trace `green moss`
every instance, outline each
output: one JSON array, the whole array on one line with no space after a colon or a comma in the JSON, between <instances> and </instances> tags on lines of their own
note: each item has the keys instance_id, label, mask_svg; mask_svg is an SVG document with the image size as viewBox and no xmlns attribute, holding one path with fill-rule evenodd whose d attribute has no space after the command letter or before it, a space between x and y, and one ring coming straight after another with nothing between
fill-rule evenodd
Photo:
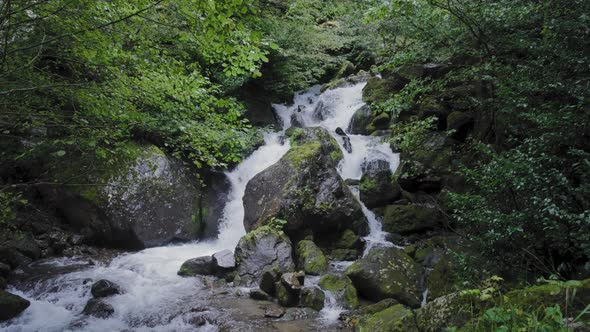
<instances>
[{"instance_id":1,"label":"green moss","mask_svg":"<svg viewBox=\"0 0 590 332\"><path fill-rule=\"evenodd\" d=\"M400 304L398 304L370 316L360 321L358 327L357 326L359 332L415 332L419 331L416 325L413 311Z\"/></svg>"},{"instance_id":2,"label":"green moss","mask_svg":"<svg viewBox=\"0 0 590 332\"><path fill-rule=\"evenodd\" d=\"M368 177L362 177L362 179L359 186L360 191L365 192L371 191L375 189L377 186L377 184L375 180Z\"/></svg>"},{"instance_id":3,"label":"green moss","mask_svg":"<svg viewBox=\"0 0 590 332\"><path fill-rule=\"evenodd\" d=\"M287 154L286 157L297 167L301 166L305 162L310 160L314 160L317 155L321 152L321 144L318 142L312 142L296 146L291 148Z\"/></svg>"},{"instance_id":4,"label":"green moss","mask_svg":"<svg viewBox=\"0 0 590 332\"><path fill-rule=\"evenodd\" d=\"M326 272L328 268L328 262L325 256L319 248L311 241L307 240L303 240L298 243L297 250L298 264L300 268L308 274L313 275L319 275Z\"/></svg>"},{"instance_id":5,"label":"green moss","mask_svg":"<svg viewBox=\"0 0 590 332\"><path fill-rule=\"evenodd\" d=\"M349 249L353 249L357 247L358 242L360 238L355 232L349 229L346 229L342 234L338 240L336 241L334 246L337 248Z\"/></svg>"},{"instance_id":6,"label":"green moss","mask_svg":"<svg viewBox=\"0 0 590 332\"><path fill-rule=\"evenodd\" d=\"M360 304L359 305L358 295L356 289L353 285L351 280L345 276L341 276L334 274L330 273L323 276L320 280L319 284L321 288L327 291L333 292L337 294L344 302L347 308L350 309L358 308Z\"/></svg>"},{"instance_id":7,"label":"green moss","mask_svg":"<svg viewBox=\"0 0 590 332\"><path fill-rule=\"evenodd\" d=\"M330 157L334 163L336 163L343 159L345 157L340 149L336 149L338 150L335 150L330 153Z\"/></svg>"}]
</instances>

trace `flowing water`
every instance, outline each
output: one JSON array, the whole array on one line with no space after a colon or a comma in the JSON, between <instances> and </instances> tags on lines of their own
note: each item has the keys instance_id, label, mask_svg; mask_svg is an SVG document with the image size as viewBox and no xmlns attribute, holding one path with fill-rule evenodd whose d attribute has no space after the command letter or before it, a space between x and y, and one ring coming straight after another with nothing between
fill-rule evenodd
<instances>
[{"instance_id":1,"label":"flowing water","mask_svg":"<svg viewBox=\"0 0 590 332\"><path fill-rule=\"evenodd\" d=\"M235 169L227 174L232 186L226 205L218 239L187 244L147 249L139 252L120 255L109 262L89 265L84 261L73 259L55 259L38 264L39 271L49 268L57 269L72 268L69 272L41 278L31 285L12 287L10 291L31 301L31 305L21 316L0 326L2 331L62 331L66 330L105 331L195 331L195 326L191 321L196 308L211 305L212 301L220 301L227 292L211 293L213 286L197 278L182 278L176 275L180 265L187 259L211 254L224 249L234 250L241 236L245 234L243 223L244 211L242 200L248 181L257 174L278 161L289 150L289 143L282 139L284 130L291 126L291 117L295 112L299 113L303 126L320 126L328 130L340 144L345 157L337 168L343 179L361 179L363 162L379 159L389 161L392 172L398 167L399 159L379 137L355 135L349 135L353 153L347 153L343 146L342 137L336 134L336 129L341 128L346 131L354 113L362 106L362 90L365 82L320 93L320 86L296 95L293 106L275 105L275 110L283 122L283 131L265 134L265 144L246 159ZM114 315L107 319L92 318L80 314L90 296L90 284L98 279L107 279L120 285L126 293L108 298L108 302L115 310ZM379 219L360 202L369 222L370 233L365 239L369 247L376 245L392 245L386 242ZM322 319L328 324L333 323L343 310L336 301L333 294L327 294L326 307L322 312ZM198 328L203 331L214 331L219 328L208 323ZM323 104L321 120L314 116L314 109ZM333 262L336 269L349 264L340 262ZM223 316L224 304L220 304L219 315ZM351 188L358 199L358 188ZM258 330L254 325L247 328Z\"/></svg>"}]
</instances>

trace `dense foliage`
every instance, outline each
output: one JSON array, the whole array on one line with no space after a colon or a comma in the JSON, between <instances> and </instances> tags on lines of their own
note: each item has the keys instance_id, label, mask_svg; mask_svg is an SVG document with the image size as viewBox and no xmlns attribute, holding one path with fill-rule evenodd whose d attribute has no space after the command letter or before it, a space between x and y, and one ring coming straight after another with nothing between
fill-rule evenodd
<instances>
[{"instance_id":1,"label":"dense foliage","mask_svg":"<svg viewBox=\"0 0 590 332\"><path fill-rule=\"evenodd\" d=\"M425 83L439 90L450 89L468 81L479 88L465 99L475 113L476 126L465 150L461 172L469 185L467 191L451 194L454 218L481 247L499 268L510 270L531 268L541 273L568 276L590 259L590 209L588 179L590 172L589 122L590 32L590 3L581 0L505 1L420 0L416 1L394 0L386 3L378 2L368 15L369 20L378 24L384 42L381 70L390 70L409 63L450 63L452 71L444 77ZM430 93L420 86L403 89L416 101ZM398 97L383 105L397 111L403 106ZM424 126L415 125L421 132Z\"/></svg>"}]
</instances>

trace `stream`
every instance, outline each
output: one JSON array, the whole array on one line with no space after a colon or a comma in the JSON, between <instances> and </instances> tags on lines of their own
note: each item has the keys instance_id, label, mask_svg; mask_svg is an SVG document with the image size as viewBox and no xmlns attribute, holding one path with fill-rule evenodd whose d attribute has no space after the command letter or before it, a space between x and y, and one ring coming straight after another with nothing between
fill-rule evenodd
<instances>
[{"instance_id":1,"label":"stream","mask_svg":"<svg viewBox=\"0 0 590 332\"><path fill-rule=\"evenodd\" d=\"M393 173L399 164L399 156L391 151L389 144L374 136L348 135L352 148L351 154L344 149L342 136L336 133L337 127L346 131L356 110L363 106L362 93L365 82L320 92L320 86L316 86L305 92L297 94L292 105L274 105L276 113L282 121L282 131L265 133L265 143L232 171L226 173L232 187L224 210L218 238L214 240L146 249L135 253L114 254L110 257L90 263L86 257L62 258L40 261L25 270L18 271L8 290L30 301L32 305L19 317L0 325L2 331L186 331L262 331L285 330L334 330L339 315L343 310L331 295L327 294L325 308L315 316L302 309L300 313L308 318L299 321L271 320L263 317L263 311L258 303L249 299L244 290L220 284L213 278L181 278L177 273L182 263L191 258L212 254L225 249L234 250L240 238L246 233L243 225L244 209L242 201L247 183L257 174L277 162L290 148L288 140L284 139L284 131L290 127L293 114L297 111L302 126L321 126L328 130L340 145L345 156L338 166L338 171L342 178L359 180L362 175L362 163L378 159L387 160ZM125 293L107 298L108 302L116 312L108 319L100 319L80 314L89 298L92 281L107 279L121 286ZM361 203L363 211L369 222L370 233L365 238L366 248L394 245L386 241L379 219ZM333 271L342 271L350 262L331 262ZM320 119L315 112L319 104L322 110ZM351 189L358 199L358 188L352 185ZM318 283L313 277L305 283Z\"/></svg>"}]
</instances>

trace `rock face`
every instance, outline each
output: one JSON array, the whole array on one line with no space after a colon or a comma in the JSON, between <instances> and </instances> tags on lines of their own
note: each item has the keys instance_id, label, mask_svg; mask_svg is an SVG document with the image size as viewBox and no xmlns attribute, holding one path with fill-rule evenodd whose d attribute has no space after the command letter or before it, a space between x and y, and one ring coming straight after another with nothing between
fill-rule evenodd
<instances>
[{"instance_id":1,"label":"rock face","mask_svg":"<svg viewBox=\"0 0 590 332\"><path fill-rule=\"evenodd\" d=\"M391 233L395 233L403 235L421 232L432 229L438 226L441 218L438 211L434 208L417 205L390 205L385 208L383 220L382 222L384 231Z\"/></svg>"},{"instance_id":2,"label":"rock face","mask_svg":"<svg viewBox=\"0 0 590 332\"><path fill-rule=\"evenodd\" d=\"M215 267L213 263L213 260L211 256L202 256L185 261L178 272L178 275L183 276L209 275L213 275L215 272Z\"/></svg>"},{"instance_id":3,"label":"rock face","mask_svg":"<svg viewBox=\"0 0 590 332\"><path fill-rule=\"evenodd\" d=\"M273 271L283 273L293 271L295 267L292 256L291 242L287 236L281 232L266 227L262 227L242 237L237 246L235 252L235 258L238 265L237 272L234 283L240 286L251 287L259 282L264 272L269 271ZM261 287L264 291L268 290Z\"/></svg>"},{"instance_id":4,"label":"rock face","mask_svg":"<svg viewBox=\"0 0 590 332\"><path fill-rule=\"evenodd\" d=\"M292 129L287 133L291 136L292 148L280 161L259 174L248 183L244 199L245 213L244 224L247 231L269 223L274 217L286 220L285 231L291 236L301 234L303 230L310 230L315 233L320 232L332 232L351 228L358 234L367 234L367 222L357 201L335 169L336 164L342 157L342 153L337 143L324 128L316 128Z\"/></svg>"},{"instance_id":5,"label":"rock face","mask_svg":"<svg viewBox=\"0 0 590 332\"><path fill-rule=\"evenodd\" d=\"M99 298L106 297L114 295L121 294L122 292L121 288L116 284L108 280L103 279L98 281L92 285L91 292L94 298Z\"/></svg>"},{"instance_id":6,"label":"rock face","mask_svg":"<svg viewBox=\"0 0 590 332\"><path fill-rule=\"evenodd\" d=\"M299 269L303 270L306 274L313 275L319 275L326 272L328 268L328 262L326 258L320 249L311 241L307 240L303 240L298 243L297 248L296 254L297 258L297 265Z\"/></svg>"},{"instance_id":7,"label":"rock face","mask_svg":"<svg viewBox=\"0 0 590 332\"><path fill-rule=\"evenodd\" d=\"M110 317L114 312L114 308L109 304L99 299L90 299L83 310L83 314L84 314L104 319Z\"/></svg>"},{"instance_id":8,"label":"rock face","mask_svg":"<svg viewBox=\"0 0 590 332\"><path fill-rule=\"evenodd\" d=\"M19 315L26 309L30 306L30 302L22 297L0 290L0 321L5 321L13 318Z\"/></svg>"},{"instance_id":9,"label":"rock face","mask_svg":"<svg viewBox=\"0 0 590 332\"><path fill-rule=\"evenodd\" d=\"M383 206L401 197L401 188L392 179L392 171L391 173L389 162L382 160L373 160L363 164L363 173L359 188L360 194L360 198L368 208L373 208Z\"/></svg>"},{"instance_id":10,"label":"rock face","mask_svg":"<svg viewBox=\"0 0 590 332\"><path fill-rule=\"evenodd\" d=\"M136 249L164 245L172 241L196 239L204 233L216 234L217 221L223 207L224 190L230 190L224 176L212 176L207 178L212 182L205 190L198 187L194 181L194 176L186 166L168 156L160 149L151 145L130 144L125 147L126 154L120 155L114 163L94 165L92 169L85 170L82 161L78 170L75 164L68 168L84 174L88 177L87 181L101 185L78 187L74 186L61 188L55 186L40 188L47 201L56 207L70 224L97 244L130 249ZM74 175L56 171L55 177L67 183Z\"/></svg>"},{"instance_id":11,"label":"rock face","mask_svg":"<svg viewBox=\"0 0 590 332\"><path fill-rule=\"evenodd\" d=\"M417 286L419 279L419 271L420 267L406 254L402 250L394 248L374 248L369 252L367 256L355 262L346 270L346 274L352 281L358 292L364 297L373 301L379 301L388 298L393 298L397 300L401 303L413 307L418 307L420 302Z\"/></svg>"}]
</instances>

